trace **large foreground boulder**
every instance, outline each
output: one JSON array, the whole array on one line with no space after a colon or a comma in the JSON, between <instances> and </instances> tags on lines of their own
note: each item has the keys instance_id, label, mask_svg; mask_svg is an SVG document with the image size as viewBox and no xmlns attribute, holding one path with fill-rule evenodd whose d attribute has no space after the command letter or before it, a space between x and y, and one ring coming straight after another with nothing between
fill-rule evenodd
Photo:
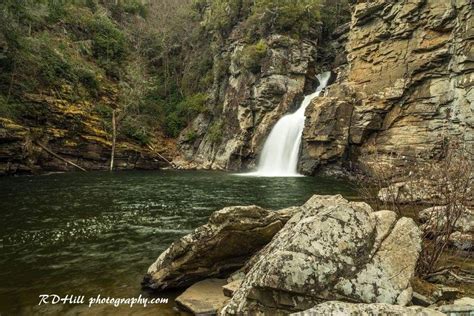
<instances>
[{"instance_id":1,"label":"large foreground boulder","mask_svg":"<svg viewBox=\"0 0 474 316\"><path fill-rule=\"evenodd\" d=\"M419 316L443 316L444 314L438 311L431 309L418 306L406 307L381 303L367 304L354 304L337 301L331 301L322 303L312 308L302 312L290 314L293 316L309 316L332 315L387 315Z\"/></svg>"},{"instance_id":2,"label":"large foreground boulder","mask_svg":"<svg viewBox=\"0 0 474 316\"><path fill-rule=\"evenodd\" d=\"M149 268L144 280L143 286L157 290L186 287L206 278L221 277L226 277L232 272L243 266L247 260L269 242L272 238L283 226L292 210L277 212L269 211L256 206L237 206L225 208L216 212L210 217L209 222L175 242L165 251L159 257Z\"/></svg>"},{"instance_id":3,"label":"large foreground boulder","mask_svg":"<svg viewBox=\"0 0 474 316\"><path fill-rule=\"evenodd\" d=\"M404 218L397 220L395 213L388 211L374 212L368 204L359 202L349 202L339 195L333 196L320 196L316 195L300 208L265 248L250 260L246 267L247 274L230 301L222 310L222 315L234 315L264 313L269 314L284 314L305 310L327 300L344 300L366 303L381 303L405 305L411 300L412 291L410 283L421 248L421 233L412 219Z\"/></svg>"}]
</instances>

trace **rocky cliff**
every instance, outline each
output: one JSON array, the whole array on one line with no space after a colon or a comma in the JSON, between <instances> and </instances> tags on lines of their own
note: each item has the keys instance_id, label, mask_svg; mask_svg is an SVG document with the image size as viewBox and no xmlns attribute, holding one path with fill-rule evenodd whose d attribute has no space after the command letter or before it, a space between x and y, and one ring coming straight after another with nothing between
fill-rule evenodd
<instances>
[{"instance_id":1,"label":"rocky cliff","mask_svg":"<svg viewBox=\"0 0 474 316\"><path fill-rule=\"evenodd\" d=\"M215 78L212 93L212 97L216 111L214 115L202 114L181 134L180 142L185 158L191 165L203 168L237 170L244 169L253 164L263 145L265 139L272 127L283 114L295 109L305 92L312 88L315 84L316 42L308 40L297 40L281 35L271 35L260 42L262 48L262 55L257 67L249 70L242 62L242 55L249 46L239 35L237 30L232 36L232 43L228 45L218 58L228 61L228 75L223 78ZM189 139L189 134L197 136Z\"/></svg>"},{"instance_id":2,"label":"rocky cliff","mask_svg":"<svg viewBox=\"0 0 474 316\"><path fill-rule=\"evenodd\" d=\"M447 139L460 141L471 153L474 146L474 117L473 113L474 57L472 46L474 35L473 2L468 0L444 1L435 0L397 1L378 0L374 1L359 1L353 4L352 17L346 46L347 64L338 69L339 75L338 82L328 89L325 96L317 99L307 108L302 151L301 170L310 175L322 166L346 164L347 167L357 166L363 170L369 171L373 162L384 163L389 167L405 166L411 157L422 154L426 157L439 157Z\"/></svg>"},{"instance_id":3,"label":"rocky cliff","mask_svg":"<svg viewBox=\"0 0 474 316\"><path fill-rule=\"evenodd\" d=\"M87 170L107 170L110 164L111 142L111 134L106 129L101 119L93 112L93 105L86 101L74 103L52 97L36 95L30 97L31 106L37 106L42 108L42 116L32 117L26 121L19 122L6 118L0 118L0 175L19 174L32 174L47 171L71 171L79 169L64 161L66 160L76 164ZM152 149L146 148L122 138L117 144L115 169L156 169L167 165ZM173 145L162 140L154 146L173 153Z\"/></svg>"}]
</instances>

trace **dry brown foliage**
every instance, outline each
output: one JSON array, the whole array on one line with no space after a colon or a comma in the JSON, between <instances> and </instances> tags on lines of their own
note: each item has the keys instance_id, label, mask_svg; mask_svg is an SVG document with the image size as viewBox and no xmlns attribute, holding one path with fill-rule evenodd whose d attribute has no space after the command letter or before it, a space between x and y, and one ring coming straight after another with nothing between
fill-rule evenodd
<instances>
[{"instance_id":1,"label":"dry brown foliage","mask_svg":"<svg viewBox=\"0 0 474 316\"><path fill-rule=\"evenodd\" d=\"M435 160L420 155L408 162L404 168L398 168L380 158L375 150L371 166L372 172L369 184L359 185L361 197L373 206L376 210L389 209L397 212L399 216L407 214L407 210L412 212L407 215L413 217L420 222L418 209L437 206L436 211L423 213L421 228L423 235L423 247L417 267L417 273L421 276L426 276L440 268L438 264L443 253L447 251L450 243L450 237L459 227L459 220L466 208L473 206L474 155L464 147L462 143L450 141L444 143L443 149L439 159ZM392 157L399 161L401 157Z\"/></svg>"}]
</instances>

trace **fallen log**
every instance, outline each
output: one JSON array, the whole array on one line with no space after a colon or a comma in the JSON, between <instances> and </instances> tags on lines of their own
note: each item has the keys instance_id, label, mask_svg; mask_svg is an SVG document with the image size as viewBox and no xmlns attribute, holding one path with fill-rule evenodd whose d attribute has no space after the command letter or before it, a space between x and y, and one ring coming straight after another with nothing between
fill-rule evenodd
<instances>
[{"instance_id":1,"label":"fallen log","mask_svg":"<svg viewBox=\"0 0 474 316\"><path fill-rule=\"evenodd\" d=\"M172 168L176 169L177 167L174 163L170 161L158 152L157 152L155 148L150 145L147 145L147 146L151 151L154 155L155 154L161 159L170 165Z\"/></svg>"},{"instance_id":2,"label":"fallen log","mask_svg":"<svg viewBox=\"0 0 474 316\"><path fill-rule=\"evenodd\" d=\"M38 142L35 143L46 152L51 155L60 160L77 168L82 171L87 172L87 170L80 166L76 164L71 161L64 158L55 153L42 144Z\"/></svg>"}]
</instances>

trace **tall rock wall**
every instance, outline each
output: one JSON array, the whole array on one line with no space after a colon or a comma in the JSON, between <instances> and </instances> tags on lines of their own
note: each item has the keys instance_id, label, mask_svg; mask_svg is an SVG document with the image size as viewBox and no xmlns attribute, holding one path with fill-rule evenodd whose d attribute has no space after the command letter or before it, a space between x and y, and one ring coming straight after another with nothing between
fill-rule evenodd
<instances>
[{"instance_id":1,"label":"tall rock wall","mask_svg":"<svg viewBox=\"0 0 474 316\"><path fill-rule=\"evenodd\" d=\"M281 35L272 35L264 39L265 52L258 69L247 70L242 63L242 53L248 45L236 34L230 44L226 45L220 56L215 57L221 60L229 60L227 74L224 78L214 77L213 98L215 112L211 115L207 113L202 114L181 134L180 143L186 163L192 162L186 166L197 166L202 168L236 170L244 169L253 166L257 155L261 150L264 141L273 126L281 116L295 108L304 94L305 89L314 88L314 64L316 57L316 43L308 40L297 40Z\"/></svg>"},{"instance_id":2,"label":"tall rock wall","mask_svg":"<svg viewBox=\"0 0 474 316\"><path fill-rule=\"evenodd\" d=\"M303 172L312 174L320 167L345 162L354 163L369 172L373 161L385 163L389 166L404 166L412 156L428 153L432 158L440 154L444 141L448 138L460 141L473 152L474 142L474 57L473 44L474 34L473 3L468 0L443 1L439 0L419 0L407 1L378 0L374 1L359 1L353 5L353 14L346 47L348 64L340 70L338 81L326 92L325 96L314 100L307 110L303 141L303 153L300 166Z\"/></svg>"}]
</instances>

